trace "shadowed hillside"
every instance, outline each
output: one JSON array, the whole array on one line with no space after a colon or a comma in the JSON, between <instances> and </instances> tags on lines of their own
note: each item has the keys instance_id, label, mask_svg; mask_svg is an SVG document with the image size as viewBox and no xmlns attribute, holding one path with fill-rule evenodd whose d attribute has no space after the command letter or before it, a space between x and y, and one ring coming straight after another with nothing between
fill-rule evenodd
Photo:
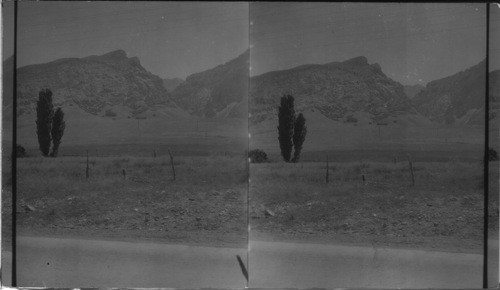
<instances>
[{"instance_id":1,"label":"shadowed hillside","mask_svg":"<svg viewBox=\"0 0 500 290\"><path fill-rule=\"evenodd\" d=\"M185 81L179 78L173 78L171 79L162 79L163 83L163 85L168 92L173 92L178 86L184 82Z\"/></svg>"},{"instance_id":2,"label":"shadowed hillside","mask_svg":"<svg viewBox=\"0 0 500 290\"><path fill-rule=\"evenodd\" d=\"M209 70L193 74L187 77L185 82L179 85L172 94L175 101L180 107L195 115L211 118L216 116L221 117L230 117L245 118L247 115L247 98L249 71L249 52L248 50L236 58L226 63Z\"/></svg>"},{"instance_id":3,"label":"shadowed hillside","mask_svg":"<svg viewBox=\"0 0 500 290\"><path fill-rule=\"evenodd\" d=\"M480 125L484 123L485 81L485 60L466 70L441 79L429 82L424 90L418 93L412 100L417 110L422 114L434 121L447 124L456 123ZM494 90L498 87L498 77L494 76L498 74L498 70L490 74L490 92L495 96Z\"/></svg>"},{"instance_id":4,"label":"shadowed hillside","mask_svg":"<svg viewBox=\"0 0 500 290\"><path fill-rule=\"evenodd\" d=\"M404 87L405 93L407 96L407 97L411 99L416 96L419 92L425 88L423 85L417 84L415 85L405 85Z\"/></svg>"}]
</instances>

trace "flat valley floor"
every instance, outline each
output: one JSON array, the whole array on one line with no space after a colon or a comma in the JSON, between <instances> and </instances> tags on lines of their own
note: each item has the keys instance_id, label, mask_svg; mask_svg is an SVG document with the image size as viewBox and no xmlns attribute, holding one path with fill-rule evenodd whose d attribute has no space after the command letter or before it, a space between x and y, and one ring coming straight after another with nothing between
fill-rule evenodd
<instances>
[{"instance_id":1,"label":"flat valley floor","mask_svg":"<svg viewBox=\"0 0 500 290\"><path fill-rule=\"evenodd\" d=\"M387 142L380 142L355 148L311 138L305 144L301 162L296 164L283 163L275 146L266 147L275 136L271 133L252 135L250 148L265 148L271 162L247 165L245 152L248 140L243 136L225 136L215 131L190 132L186 130L187 139L166 137L162 142L147 142L112 145L98 143L83 145L69 140L61 149L61 156L57 158L37 158L37 146L25 146L31 157L17 159L18 197L17 204L18 232L20 237L60 238L139 242L240 249L246 249L249 243L281 242L314 245L357 246L381 249L422 250L480 255L482 251L483 194L481 148L479 141L446 143L423 142L419 144ZM11 212L9 166L4 163L3 206L3 250L9 252ZM490 237L498 237L498 194L492 194L490 200ZM498 162L490 162L490 192L498 192ZM329 180L326 184L326 156L329 156ZM412 162L415 184L412 184L408 156ZM174 180L169 148L173 156L176 175ZM89 153L89 178L86 179L87 149ZM223 124L212 127L227 132ZM236 260L232 256L230 264L234 266ZM159 136L154 131L148 136Z\"/></svg>"}]
</instances>

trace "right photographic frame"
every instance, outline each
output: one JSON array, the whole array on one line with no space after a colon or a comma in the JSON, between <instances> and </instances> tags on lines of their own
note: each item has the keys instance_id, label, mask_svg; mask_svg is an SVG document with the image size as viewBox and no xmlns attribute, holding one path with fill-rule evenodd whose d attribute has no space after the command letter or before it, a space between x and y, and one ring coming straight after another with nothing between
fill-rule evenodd
<instances>
[{"instance_id":1,"label":"right photographic frame","mask_svg":"<svg viewBox=\"0 0 500 290\"><path fill-rule=\"evenodd\" d=\"M485 216L488 222L487 235L486 237L488 246L485 251L487 259L485 265L488 269L486 273L487 287L498 287L499 283L499 262L500 258L499 253L499 196L500 192L499 187L500 180L498 154L500 147L499 139L500 133L499 121L500 97L500 16L500 6L497 4L489 4L489 15L488 48L489 70L488 86L489 90L488 95L489 112L488 121L488 173L488 212Z\"/></svg>"},{"instance_id":2,"label":"right photographic frame","mask_svg":"<svg viewBox=\"0 0 500 290\"><path fill-rule=\"evenodd\" d=\"M344 287L396 288L465 288L496 287L498 283L498 122L500 68L498 38L498 6L489 4L451 3L252 3L250 7L249 157L249 287L281 288Z\"/></svg>"}]
</instances>

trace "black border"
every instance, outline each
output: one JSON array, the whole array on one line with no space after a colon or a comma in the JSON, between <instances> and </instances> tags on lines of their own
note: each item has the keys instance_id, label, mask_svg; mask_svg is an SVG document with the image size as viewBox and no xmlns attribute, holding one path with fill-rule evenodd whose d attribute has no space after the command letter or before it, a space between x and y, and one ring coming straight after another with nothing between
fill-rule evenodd
<instances>
[{"instance_id":1,"label":"black border","mask_svg":"<svg viewBox=\"0 0 500 290\"><path fill-rule=\"evenodd\" d=\"M484 186L484 198L483 221L483 289L488 288L488 216L489 194L489 39L490 35L489 30L490 4L486 2L486 48L485 71L485 132L484 149L483 170L484 180L483 178Z\"/></svg>"},{"instance_id":2,"label":"black border","mask_svg":"<svg viewBox=\"0 0 500 290\"><path fill-rule=\"evenodd\" d=\"M17 241L16 237L17 233L17 215L16 211L17 199L17 162L16 158L17 132L17 38L18 16L18 4L19 0L14 0L14 34L13 73L13 115L12 122L13 126L12 137L11 169L12 185L12 198L11 202L12 212L12 230L11 235L12 239L11 282L11 287L17 287ZM489 53L490 23L490 5L496 4L494 2L486 1L486 36L485 83L485 133L484 146L483 169L484 198L483 225L483 289L488 289L488 223L489 219L488 215L489 195L489 117ZM247 158L247 172L248 176L247 189L247 221L249 221L249 204L250 170L249 161ZM442 1L438 0L431 3L472 3L472 1ZM247 244L246 264L248 270L249 264L249 253ZM409 3L429 3L429 1L412 1ZM250 227L247 232L247 241L249 242ZM250 134L248 141L248 150L250 149ZM360 2L380 2L367 0ZM249 50L249 60L252 58ZM250 125L248 119L248 134ZM250 105L249 95L248 97L248 105ZM345 2L358 2L350 0ZM254 1L241 1L249 3ZM248 113L250 113L250 107L248 106ZM398 3L389 0L388 2ZM247 288L249 282L247 279Z\"/></svg>"},{"instance_id":3,"label":"black border","mask_svg":"<svg viewBox=\"0 0 500 290\"><path fill-rule=\"evenodd\" d=\"M17 238L16 240L17 232L16 224L17 225L16 207L17 201L17 156L16 152L17 138L17 71L17 37L18 15L18 0L14 0L14 43L13 66L13 114L12 148L11 162L12 185L12 244L11 285L13 287L17 287Z\"/></svg>"}]
</instances>

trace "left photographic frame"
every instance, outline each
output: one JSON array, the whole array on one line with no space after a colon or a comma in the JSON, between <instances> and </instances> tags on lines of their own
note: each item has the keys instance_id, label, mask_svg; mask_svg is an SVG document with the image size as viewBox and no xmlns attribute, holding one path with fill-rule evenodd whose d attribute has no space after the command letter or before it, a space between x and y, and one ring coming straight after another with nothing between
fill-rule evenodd
<instances>
[{"instance_id":1,"label":"left photographic frame","mask_svg":"<svg viewBox=\"0 0 500 290\"><path fill-rule=\"evenodd\" d=\"M3 71L2 254L2 284L20 287L107 287L244 288L247 282L244 272L246 266L248 233L247 228L248 147L247 98L249 56L248 49L248 3L112 2L64 2L3 3ZM12 177L10 152L15 152L15 178ZM15 208L11 205L14 184ZM12 221L15 215L14 244ZM14 31L17 38L14 50Z\"/></svg>"}]
</instances>

